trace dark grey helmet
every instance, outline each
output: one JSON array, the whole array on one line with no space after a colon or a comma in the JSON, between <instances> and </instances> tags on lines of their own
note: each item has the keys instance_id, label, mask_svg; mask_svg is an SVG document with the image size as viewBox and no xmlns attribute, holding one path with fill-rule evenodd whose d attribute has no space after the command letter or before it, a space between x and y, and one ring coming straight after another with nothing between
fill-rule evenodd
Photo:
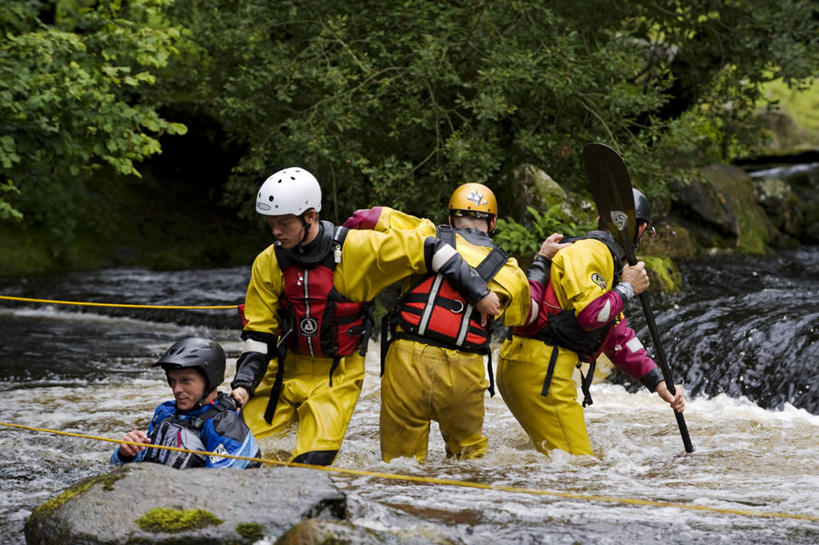
<instances>
[{"instance_id":1,"label":"dark grey helmet","mask_svg":"<svg viewBox=\"0 0 819 545\"><path fill-rule=\"evenodd\" d=\"M194 368L204 376L206 380L205 395L209 393L224 381L226 362L225 352L219 344L209 339L194 337L188 337L174 344L166 351L154 365L163 367L166 372L171 369Z\"/></svg>"},{"instance_id":2,"label":"dark grey helmet","mask_svg":"<svg viewBox=\"0 0 819 545\"><path fill-rule=\"evenodd\" d=\"M649 202L646 196L640 191L633 188L633 194L635 207L636 219L638 221L644 221L650 224L651 222L651 211Z\"/></svg>"}]
</instances>

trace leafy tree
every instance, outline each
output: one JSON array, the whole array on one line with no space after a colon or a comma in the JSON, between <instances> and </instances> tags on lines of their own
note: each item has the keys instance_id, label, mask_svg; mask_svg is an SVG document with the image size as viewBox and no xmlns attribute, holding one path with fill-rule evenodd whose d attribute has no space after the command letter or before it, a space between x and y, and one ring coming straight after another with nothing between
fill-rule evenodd
<instances>
[{"instance_id":1,"label":"leafy tree","mask_svg":"<svg viewBox=\"0 0 819 545\"><path fill-rule=\"evenodd\" d=\"M813 2L790 0L775 3L731 0L662 0L651 2L597 0L440 2L420 0L393 3L364 1L326 2L311 0L244 3L241 8L222 0L203 0L192 9L179 5L172 12L175 20L189 29L198 54L186 57L176 72L198 82L189 99L224 125L229 135L248 148L229 185L236 202L250 202L260 180L277 168L300 163L320 176L326 195L325 212L339 220L356 207L385 203L427 216L443 210L450 189L463 181L496 182L505 171L524 161L535 163L564 184L583 185L580 151L585 141L605 141L623 152L635 176L650 193L662 193L668 169L685 160L706 160L746 152L759 143L749 136L760 82L774 74L792 82L808 76L817 68L817 14Z\"/></svg>"},{"instance_id":2,"label":"leafy tree","mask_svg":"<svg viewBox=\"0 0 819 545\"><path fill-rule=\"evenodd\" d=\"M139 176L135 163L160 151L158 136L164 133L182 134L185 126L165 120L157 113L156 106L143 100L140 90L155 83L155 74L174 53L179 30L165 23L161 11L167 0L106 0L98 2L78 1L53 3L22 0L5 0L0 8L0 143L0 218L21 218L24 212L30 222L48 224L57 236L70 237L79 218L95 216L87 212L87 194L117 183L117 177Z\"/></svg>"}]
</instances>

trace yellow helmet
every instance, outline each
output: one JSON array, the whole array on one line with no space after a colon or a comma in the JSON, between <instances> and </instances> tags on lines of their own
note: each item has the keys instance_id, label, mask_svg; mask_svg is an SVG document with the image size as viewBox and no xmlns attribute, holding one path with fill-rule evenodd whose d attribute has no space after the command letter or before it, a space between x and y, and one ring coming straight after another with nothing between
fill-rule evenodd
<instances>
[{"instance_id":1,"label":"yellow helmet","mask_svg":"<svg viewBox=\"0 0 819 545\"><path fill-rule=\"evenodd\" d=\"M467 183L458 187L451 195L448 206L450 215L469 215L478 217L497 216L497 202L494 194L489 188L482 184L478 183Z\"/></svg>"}]
</instances>

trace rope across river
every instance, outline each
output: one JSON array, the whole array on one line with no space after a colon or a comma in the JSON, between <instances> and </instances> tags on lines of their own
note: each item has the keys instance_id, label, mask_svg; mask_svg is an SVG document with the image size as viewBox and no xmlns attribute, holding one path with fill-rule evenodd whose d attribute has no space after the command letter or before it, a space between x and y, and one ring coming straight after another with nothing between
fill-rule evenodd
<instances>
[{"instance_id":1,"label":"rope across river","mask_svg":"<svg viewBox=\"0 0 819 545\"><path fill-rule=\"evenodd\" d=\"M664 507L747 517L789 519L805 520L819 522L819 516L781 512L757 511L712 507L702 505L634 498L607 496L575 493L489 484L470 481L437 478L326 466L319 466L295 463L266 458L245 457L205 451L199 451L160 445L151 445L152 448L163 449L208 456L213 455L221 457L232 458L270 465L305 468L339 474L361 476L384 479L497 491L511 493L556 497L581 501L602 502L641 506ZM236 309L238 305L214 305L204 306L182 305L150 305L86 302L43 299L0 295L0 300L34 303L124 308L159 309L223 310ZM4 422L0 422L1 427L122 444L138 445L139 443L87 434L77 433Z\"/></svg>"},{"instance_id":2,"label":"rope across river","mask_svg":"<svg viewBox=\"0 0 819 545\"><path fill-rule=\"evenodd\" d=\"M450 479L446 479L326 466L320 466L287 462L266 458L246 457L206 451L200 451L160 445L151 445L152 448L163 449L208 456L231 458L272 465L304 468L332 473L438 485L489 490L502 492L557 497L582 501L603 502L642 506L662 507L749 517L809 520L819 522L819 516L780 512L756 511L712 507L702 505L633 498L584 494L538 489L533 489ZM0 422L2 427L122 444L141 445L141 443L86 434L49 429L4 422Z\"/></svg>"}]
</instances>

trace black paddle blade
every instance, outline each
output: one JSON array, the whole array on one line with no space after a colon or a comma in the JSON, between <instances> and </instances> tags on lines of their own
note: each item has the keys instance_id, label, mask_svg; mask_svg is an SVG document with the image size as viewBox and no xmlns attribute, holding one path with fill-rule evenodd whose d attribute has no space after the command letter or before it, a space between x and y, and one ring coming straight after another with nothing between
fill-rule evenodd
<instances>
[{"instance_id":1,"label":"black paddle blade","mask_svg":"<svg viewBox=\"0 0 819 545\"><path fill-rule=\"evenodd\" d=\"M599 143L589 143L584 148L584 156L589 188L597 205L601 226L609 230L624 249L630 265L635 263L633 243L636 229L636 215L632 187L627 169L621 157L609 146Z\"/></svg>"}]
</instances>

